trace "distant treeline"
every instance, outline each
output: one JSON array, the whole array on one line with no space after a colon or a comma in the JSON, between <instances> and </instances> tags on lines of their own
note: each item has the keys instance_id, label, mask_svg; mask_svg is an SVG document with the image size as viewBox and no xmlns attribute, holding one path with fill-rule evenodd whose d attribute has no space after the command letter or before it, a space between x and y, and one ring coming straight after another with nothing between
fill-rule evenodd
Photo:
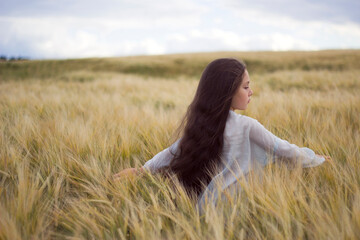
<instances>
[{"instance_id":1,"label":"distant treeline","mask_svg":"<svg viewBox=\"0 0 360 240\"><path fill-rule=\"evenodd\" d=\"M20 61L29 60L29 58L20 56L16 57L13 56L9 57L5 55L0 55L0 62L13 61Z\"/></svg>"},{"instance_id":2,"label":"distant treeline","mask_svg":"<svg viewBox=\"0 0 360 240\"><path fill-rule=\"evenodd\" d=\"M112 58L93 58L85 59L51 60L12 61L0 62L0 81L13 80L38 79L49 79L58 80L65 79L67 74L74 72L85 72L92 73L107 72L127 74L136 74L148 77L154 77L175 78L179 76L195 77L199 77L207 64L214 59L224 57L231 57L239 59L245 62L250 73L264 73L289 70L312 71L324 70L333 71L339 71L356 70L360 69L360 50L329 50L324 51L258 52L224 52L162 55L152 56L139 56Z\"/></svg>"}]
</instances>

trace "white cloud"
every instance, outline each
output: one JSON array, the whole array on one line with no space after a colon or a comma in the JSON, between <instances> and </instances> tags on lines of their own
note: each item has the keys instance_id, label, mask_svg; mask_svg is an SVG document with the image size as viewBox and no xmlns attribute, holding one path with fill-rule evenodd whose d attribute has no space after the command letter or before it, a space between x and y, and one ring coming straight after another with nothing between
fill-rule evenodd
<instances>
[{"instance_id":1,"label":"white cloud","mask_svg":"<svg viewBox=\"0 0 360 240\"><path fill-rule=\"evenodd\" d=\"M99 2L94 0L60 1L50 1L35 0L31 4L27 2L13 7L6 6L0 10L0 27L2 34L0 41L0 54L28 56L32 58L62 58L119 56L124 55L157 54L180 52L188 52L232 50L312 50L328 48L360 48L360 25L353 21L327 21L322 18L307 18L303 20L297 16L276 10L270 11L264 7L264 0L255 0L254 4L249 4L245 1L240 1L241 7L238 1L228 0L224 2L202 1L193 2L189 0L180 2L173 0L161 0L154 2L143 0L136 1L124 0L106 0L98 7ZM274 2L275 7L281 6L282 0ZM317 7L306 1L305 6L313 6L318 11ZM304 0L296 0L296 4L301 5Z\"/></svg>"},{"instance_id":2,"label":"white cloud","mask_svg":"<svg viewBox=\"0 0 360 240\"><path fill-rule=\"evenodd\" d=\"M183 34L175 33L176 34L171 34L166 37L167 40L170 41L180 42L183 43L188 42L189 38L187 37Z\"/></svg>"},{"instance_id":3,"label":"white cloud","mask_svg":"<svg viewBox=\"0 0 360 240\"><path fill-rule=\"evenodd\" d=\"M264 13L271 13L279 16L283 16L302 21L323 21L337 23L352 22L360 24L360 17L358 13L360 8L360 2L356 0L318 0L314 1L308 0L274 0L270 2L266 0L224 0L220 3L230 9L234 9L241 10L243 14L250 10L255 10Z\"/></svg>"},{"instance_id":4,"label":"white cloud","mask_svg":"<svg viewBox=\"0 0 360 240\"><path fill-rule=\"evenodd\" d=\"M219 17L215 17L217 18L214 18L214 23L217 24L221 24L225 21L221 18Z\"/></svg>"},{"instance_id":5,"label":"white cloud","mask_svg":"<svg viewBox=\"0 0 360 240\"><path fill-rule=\"evenodd\" d=\"M240 32L230 31L226 31L216 28L205 30L193 29L183 36L192 44L194 50L202 51L219 50L237 50L241 51L261 49L280 51L292 49L303 50L316 50L319 48L308 41L307 41L296 38L290 35L280 33L262 34L251 34L251 35Z\"/></svg>"},{"instance_id":6,"label":"white cloud","mask_svg":"<svg viewBox=\"0 0 360 240\"><path fill-rule=\"evenodd\" d=\"M318 48L314 45L309 42L299 39L295 38L292 36L279 33L274 33L273 35L267 36L265 37L265 41L270 41L271 43L271 50L276 51L282 51L291 49L308 50L318 50Z\"/></svg>"},{"instance_id":7,"label":"white cloud","mask_svg":"<svg viewBox=\"0 0 360 240\"><path fill-rule=\"evenodd\" d=\"M347 48L360 48L360 24L347 21L340 23L330 21L312 20L305 21L285 15L278 14L275 12L262 11L261 9L254 9L250 7L236 8L228 6L228 10L232 12L234 15L239 16L237 27L252 36L257 35L259 36L258 41L264 41L264 35L267 40L272 39L270 48L268 44L268 49L290 50L294 49L307 50L313 50L331 48L340 48L340 46ZM276 43L281 41L281 44Z\"/></svg>"},{"instance_id":8,"label":"white cloud","mask_svg":"<svg viewBox=\"0 0 360 240\"><path fill-rule=\"evenodd\" d=\"M166 52L166 48L164 46L157 42L153 39L146 39L142 41L141 41L139 45L139 46L143 48L145 52L145 54L163 54Z\"/></svg>"}]
</instances>

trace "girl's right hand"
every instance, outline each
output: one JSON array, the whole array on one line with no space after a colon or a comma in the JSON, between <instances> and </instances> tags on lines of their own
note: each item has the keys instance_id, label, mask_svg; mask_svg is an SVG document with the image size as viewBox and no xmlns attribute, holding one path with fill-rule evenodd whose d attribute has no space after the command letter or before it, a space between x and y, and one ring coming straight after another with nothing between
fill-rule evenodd
<instances>
[{"instance_id":1,"label":"girl's right hand","mask_svg":"<svg viewBox=\"0 0 360 240\"><path fill-rule=\"evenodd\" d=\"M116 174L113 175L113 178L115 181L127 178L132 178L136 175L137 171L137 169L135 168L127 168L129 169L125 169Z\"/></svg>"},{"instance_id":2,"label":"girl's right hand","mask_svg":"<svg viewBox=\"0 0 360 240\"><path fill-rule=\"evenodd\" d=\"M127 179L131 180L138 176L139 175L145 172L143 168L128 168L126 169L125 169L116 174L113 175L113 180L116 181L123 179Z\"/></svg>"}]
</instances>

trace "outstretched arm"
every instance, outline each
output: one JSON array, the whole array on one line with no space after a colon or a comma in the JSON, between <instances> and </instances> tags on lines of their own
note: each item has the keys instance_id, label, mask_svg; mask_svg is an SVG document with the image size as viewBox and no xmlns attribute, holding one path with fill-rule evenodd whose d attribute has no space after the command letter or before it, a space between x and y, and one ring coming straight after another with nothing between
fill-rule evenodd
<instances>
[{"instance_id":1,"label":"outstretched arm","mask_svg":"<svg viewBox=\"0 0 360 240\"><path fill-rule=\"evenodd\" d=\"M326 156L315 154L313 150L305 147L299 147L294 144L290 144L288 141L281 139L273 134L269 131L261 124L255 119L251 127L250 134L250 138L257 144L262 147L269 152L273 153L278 157L285 158L300 163L302 167L313 167L319 165L325 161L329 161L332 159L328 156Z\"/></svg>"},{"instance_id":2,"label":"outstretched arm","mask_svg":"<svg viewBox=\"0 0 360 240\"><path fill-rule=\"evenodd\" d=\"M127 179L133 179L138 176L141 176L145 171L149 171L150 173L154 173L159 169L161 168L169 165L174 153L177 151L178 143L179 145L179 140L177 140L174 144L155 155L152 159L148 160L141 168L129 168L125 169L114 175L113 174L113 178L114 180Z\"/></svg>"},{"instance_id":3,"label":"outstretched arm","mask_svg":"<svg viewBox=\"0 0 360 240\"><path fill-rule=\"evenodd\" d=\"M149 171L152 173L154 173L159 169L166 166L169 166L171 161L176 153L178 148L179 142L180 144L180 139L179 139L169 147L165 149L157 154L151 159L146 162L143 167L144 169Z\"/></svg>"}]
</instances>

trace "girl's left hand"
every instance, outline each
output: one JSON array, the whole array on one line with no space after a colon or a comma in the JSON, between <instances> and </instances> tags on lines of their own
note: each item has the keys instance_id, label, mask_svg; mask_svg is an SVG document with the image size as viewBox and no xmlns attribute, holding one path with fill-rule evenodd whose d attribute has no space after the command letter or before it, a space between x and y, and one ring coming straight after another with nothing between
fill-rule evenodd
<instances>
[{"instance_id":1,"label":"girl's left hand","mask_svg":"<svg viewBox=\"0 0 360 240\"><path fill-rule=\"evenodd\" d=\"M326 155L320 155L316 154L316 156L320 157L324 157L326 162L333 163L333 161L331 157Z\"/></svg>"}]
</instances>

